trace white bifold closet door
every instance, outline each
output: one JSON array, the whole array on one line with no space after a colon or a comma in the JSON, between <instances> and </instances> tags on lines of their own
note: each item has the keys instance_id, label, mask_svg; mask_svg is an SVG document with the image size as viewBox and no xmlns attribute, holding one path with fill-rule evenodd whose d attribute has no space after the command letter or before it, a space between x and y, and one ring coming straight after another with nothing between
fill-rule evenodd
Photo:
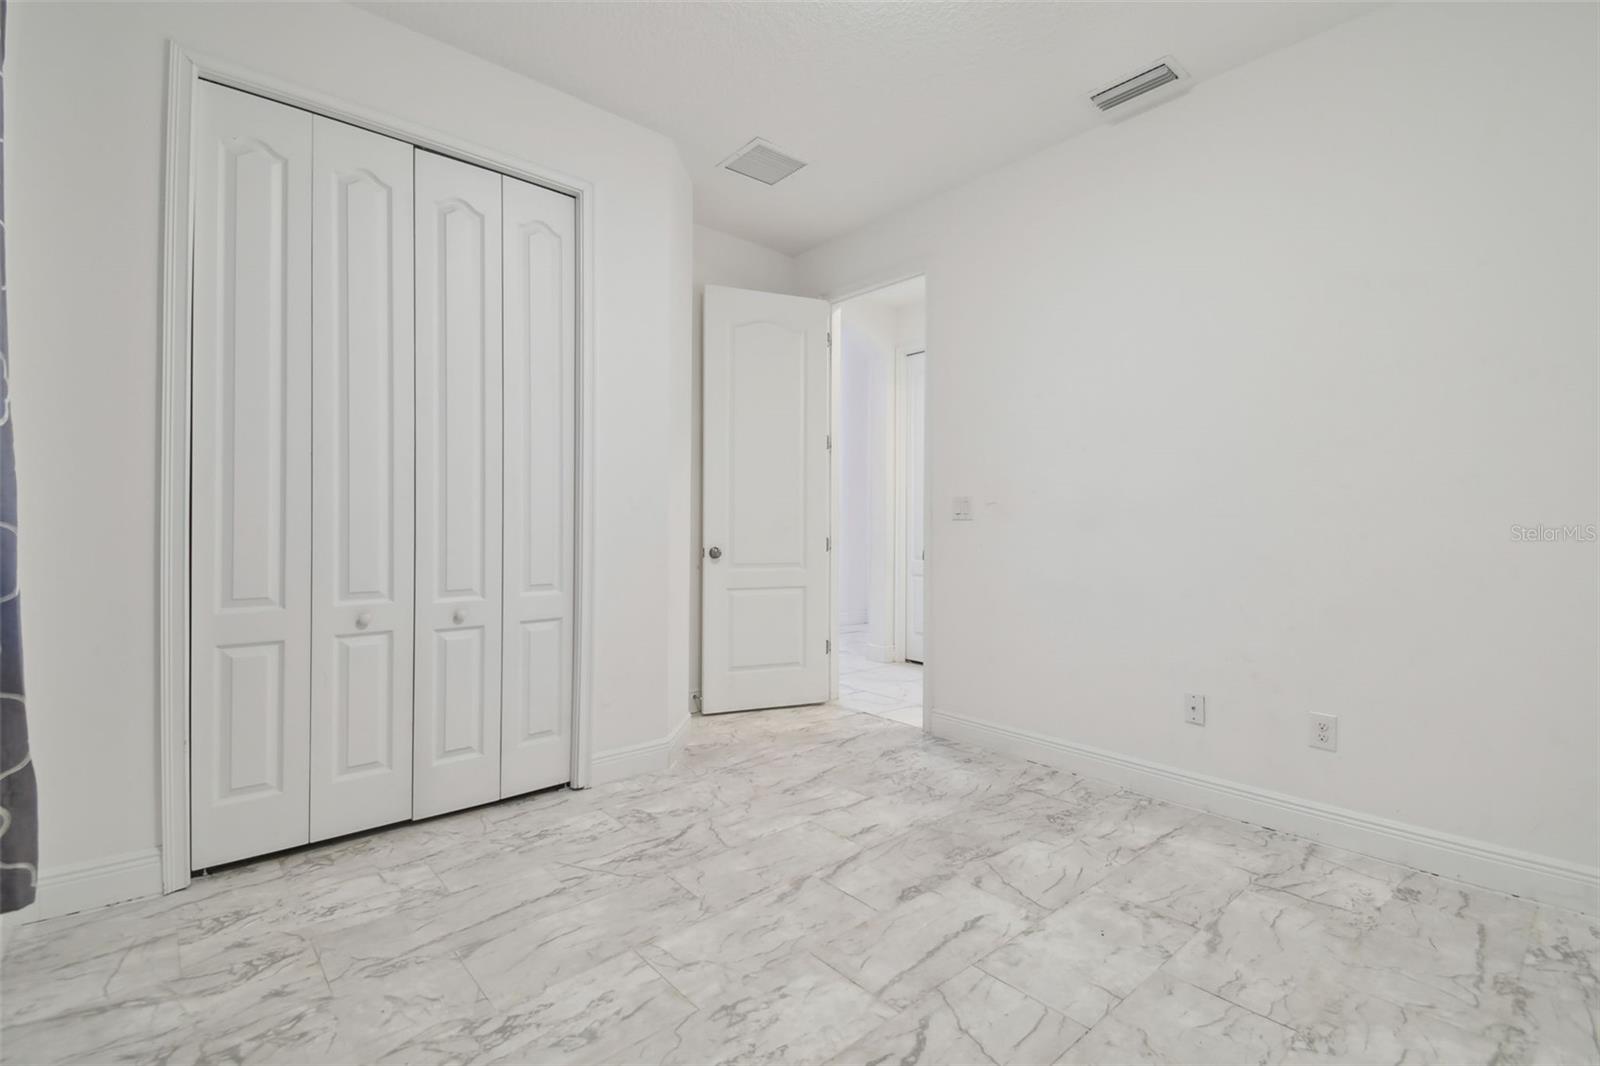
<instances>
[{"instance_id":1,"label":"white bifold closet door","mask_svg":"<svg viewBox=\"0 0 1600 1066\"><path fill-rule=\"evenodd\" d=\"M575 393L575 201L571 197L510 178L503 178L504 248L504 612L501 795L508 796L568 782L571 763Z\"/></svg>"},{"instance_id":2,"label":"white bifold closet door","mask_svg":"<svg viewBox=\"0 0 1600 1066\"><path fill-rule=\"evenodd\" d=\"M576 375L576 219L574 199L333 120L217 85L202 84L196 97L191 532L191 860L198 869L407 819L426 817L569 781L572 749Z\"/></svg>"},{"instance_id":3,"label":"white bifold closet door","mask_svg":"<svg viewBox=\"0 0 1600 1066\"><path fill-rule=\"evenodd\" d=\"M303 843L308 841L311 638L311 229L313 116L223 87L200 85L194 147L196 194L193 297L191 603L191 726L192 865L198 869Z\"/></svg>"},{"instance_id":4,"label":"white bifold closet door","mask_svg":"<svg viewBox=\"0 0 1600 1066\"><path fill-rule=\"evenodd\" d=\"M316 841L412 817L413 484L414 406L412 254L413 146L326 118L315 117L313 154L312 545L310 837Z\"/></svg>"},{"instance_id":5,"label":"white bifold closet door","mask_svg":"<svg viewBox=\"0 0 1600 1066\"><path fill-rule=\"evenodd\" d=\"M501 177L497 173L419 150L415 155L417 431L416 492L416 645L413 816L419 818L500 799L502 606L502 465Z\"/></svg>"}]
</instances>

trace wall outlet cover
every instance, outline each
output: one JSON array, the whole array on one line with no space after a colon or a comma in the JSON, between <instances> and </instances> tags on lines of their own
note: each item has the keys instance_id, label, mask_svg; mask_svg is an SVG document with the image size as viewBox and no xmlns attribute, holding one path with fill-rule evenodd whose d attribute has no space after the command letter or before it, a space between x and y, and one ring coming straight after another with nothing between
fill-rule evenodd
<instances>
[{"instance_id":1,"label":"wall outlet cover","mask_svg":"<svg viewBox=\"0 0 1600 1066\"><path fill-rule=\"evenodd\" d=\"M1204 695L1191 695L1185 696L1185 721L1190 724L1204 726L1206 721L1206 699Z\"/></svg>"},{"instance_id":2,"label":"wall outlet cover","mask_svg":"<svg viewBox=\"0 0 1600 1066\"><path fill-rule=\"evenodd\" d=\"M967 496L958 496L953 498L952 507L952 519L956 521L970 521L974 520L974 514L972 498Z\"/></svg>"},{"instance_id":3,"label":"wall outlet cover","mask_svg":"<svg viewBox=\"0 0 1600 1066\"><path fill-rule=\"evenodd\" d=\"M1338 740L1338 716L1313 712L1310 716L1310 728L1309 745L1320 750L1336 751Z\"/></svg>"}]
</instances>

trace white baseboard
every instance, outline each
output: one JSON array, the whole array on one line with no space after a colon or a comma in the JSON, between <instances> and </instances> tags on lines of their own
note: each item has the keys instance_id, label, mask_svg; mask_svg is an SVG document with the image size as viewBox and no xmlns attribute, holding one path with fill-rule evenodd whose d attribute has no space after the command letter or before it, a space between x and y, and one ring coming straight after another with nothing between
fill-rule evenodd
<instances>
[{"instance_id":1,"label":"white baseboard","mask_svg":"<svg viewBox=\"0 0 1600 1066\"><path fill-rule=\"evenodd\" d=\"M669 768L673 759L685 740L689 718L686 714L669 734L661 739L596 753L591 762L591 785L601 785L642 774L661 771Z\"/></svg>"},{"instance_id":2,"label":"white baseboard","mask_svg":"<svg viewBox=\"0 0 1600 1066\"><path fill-rule=\"evenodd\" d=\"M1349 850L1494 890L1592 914L1600 913L1600 870L1568 862L1192 772L936 709L931 716L933 734L1113 782L1164 800L1269 827Z\"/></svg>"},{"instance_id":3,"label":"white baseboard","mask_svg":"<svg viewBox=\"0 0 1600 1066\"><path fill-rule=\"evenodd\" d=\"M21 924L99 908L115 903L161 894L162 888L160 849L152 848L104 859L46 868L40 874L35 902L25 909L6 916L8 924Z\"/></svg>"}]
</instances>

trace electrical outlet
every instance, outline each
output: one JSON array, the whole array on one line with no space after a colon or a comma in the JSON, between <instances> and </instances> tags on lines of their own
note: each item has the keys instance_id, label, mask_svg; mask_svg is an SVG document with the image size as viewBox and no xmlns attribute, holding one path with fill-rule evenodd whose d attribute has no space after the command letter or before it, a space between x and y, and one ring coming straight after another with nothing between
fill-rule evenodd
<instances>
[{"instance_id":1,"label":"electrical outlet","mask_svg":"<svg viewBox=\"0 0 1600 1066\"><path fill-rule=\"evenodd\" d=\"M952 519L956 521L972 521L974 517L972 498L965 496L958 496L953 498L952 507Z\"/></svg>"},{"instance_id":2,"label":"electrical outlet","mask_svg":"<svg viewBox=\"0 0 1600 1066\"><path fill-rule=\"evenodd\" d=\"M1329 751L1336 751L1338 738L1338 716L1313 712L1310 716L1310 736L1309 743L1311 747Z\"/></svg>"},{"instance_id":3,"label":"electrical outlet","mask_svg":"<svg viewBox=\"0 0 1600 1066\"><path fill-rule=\"evenodd\" d=\"M1206 721L1206 700L1204 695L1186 695L1185 700L1185 718L1187 723L1195 725L1204 726Z\"/></svg>"}]
</instances>

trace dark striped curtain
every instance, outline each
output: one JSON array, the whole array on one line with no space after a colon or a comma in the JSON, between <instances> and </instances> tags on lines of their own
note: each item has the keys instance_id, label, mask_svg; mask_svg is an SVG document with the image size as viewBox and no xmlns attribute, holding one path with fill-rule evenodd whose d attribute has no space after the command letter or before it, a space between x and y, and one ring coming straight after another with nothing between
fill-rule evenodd
<instances>
[{"instance_id":1,"label":"dark striped curtain","mask_svg":"<svg viewBox=\"0 0 1600 1066\"><path fill-rule=\"evenodd\" d=\"M11 912L34 902L37 880L38 838L37 790L27 731L22 671L21 610L17 559L18 515L9 370L8 320L6 291L4 173L4 78L6 3L0 0L0 912Z\"/></svg>"}]
</instances>

